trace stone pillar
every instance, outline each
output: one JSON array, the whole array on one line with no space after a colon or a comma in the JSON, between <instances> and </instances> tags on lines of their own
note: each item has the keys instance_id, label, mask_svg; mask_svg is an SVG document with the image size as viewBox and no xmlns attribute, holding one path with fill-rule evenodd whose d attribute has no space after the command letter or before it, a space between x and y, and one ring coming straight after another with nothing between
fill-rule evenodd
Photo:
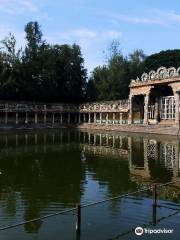
<instances>
[{"instance_id":1,"label":"stone pillar","mask_svg":"<svg viewBox=\"0 0 180 240\"><path fill-rule=\"evenodd\" d=\"M102 113L100 111L100 124L102 124Z\"/></svg>"},{"instance_id":2,"label":"stone pillar","mask_svg":"<svg viewBox=\"0 0 180 240\"><path fill-rule=\"evenodd\" d=\"M113 135L112 139L113 137L113 149L115 146L115 136Z\"/></svg>"},{"instance_id":3,"label":"stone pillar","mask_svg":"<svg viewBox=\"0 0 180 240\"><path fill-rule=\"evenodd\" d=\"M129 98L129 113L128 120L128 124L132 124L132 120L133 108L133 96L130 95Z\"/></svg>"},{"instance_id":4,"label":"stone pillar","mask_svg":"<svg viewBox=\"0 0 180 240\"><path fill-rule=\"evenodd\" d=\"M25 115L25 124L28 124L28 112L26 112Z\"/></svg>"},{"instance_id":5,"label":"stone pillar","mask_svg":"<svg viewBox=\"0 0 180 240\"><path fill-rule=\"evenodd\" d=\"M108 113L106 113L106 126L108 123Z\"/></svg>"},{"instance_id":6,"label":"stone pillar","mask_svg":"<svg viewBox=\"0 0 180 240\"><path fill-rule=\"evenodd\" d=\"M81 121L81 113L79 113L79 119L78 120L80 125Z\"/></svg>"},{"instance_id":7,"label":"stone pillar","mask_svg":"<svg viewBox=\"0 0 180 240\"><path fill-rule=\"evenodd\" d=\"M102 146L102 134L99 134L100 142L100 146Z\"/></svg>"},{"instance_id":8,"label":"stone pillar","mask_svg":"<svg viewBox=\"0 0 180 240\"><path fill-rule=\"evenodd\" d=\"M64 114L60 113L60 124L64 123L63 122L63 115Z\"/></svg>"},{"instance_id":9,"label":"stone pillar","mask_svg":"<svg viewBox=\"0 0 180 240\"><path fill-rule=\"evenodd\" d=\"M158 123L159 119L159 98L156 98L155 103L155 109L154 118L156 122L156 125Z\"/></svg>"},{"instance_id":10,"label":"stone pillar","mask_svg":"<svg viewBox=\"0 0 180 240\"><path fill-rule=\"evenodd\" d=\"M35 113L35 124L39 123L38 122L38 115L36 111Z\"/></svg>"},{"instance_id":11,"label":"stone pillar","mask_svg":"<svg viewBox=\"0 0 180 240\"><path fill-rule=\"evenodd\" d=\"M121 150L123 144L122 137L120 134L119 139L119 146Z\"/></svg>"},{"instance_id":12,"label":"stone pillar","mask_svg":"<svg viewBox=\"0 0 180 240\"><path fill-rule=\"evenodd\" d=\"M149 97L149 93L145 95L144 98L144 122L142 123L147 124L148 124L148 111Z\"/></svg>"},{"instance_id":13,"label":"stone pillar","mask_svg":"<svg viewBox=\"0 0 180 240\"><path fill-rule=\"evenodd\" d=\"M18 113L16 113L16 124L18 124Z\"/></svg>"},{"instance_id":14,"label":"stone pillar","mask_svg":"<svg viewBox=\"0 0 180 240\"><path fill-rule=\"evenodd\" d=\"M120 113L119 115L119 119L121 126L123 122L123 113Z\"/></svg>"},{"instance_id":15,"label":"stone pillar","mask_svg":"<svg viewBox=\"0 0 180 240\"><path fill-rule=\"evenodd\" d=\"M87 142L86 141L86 133L84 131L83 136L83 143Z\"/></svg>"},{"instance_id":16,"label":"stone pillar","mask_svg":"<svg viewBox=\"0 0 180 240\"><path fill-rule=\"evenodd\" d=\"M88 113L88 121L89 125L91 122L91 115L92 114Z\"/></svg>"},{"instance_id":17,"label":"stone pillar","mask_svg":"<svg viewBox=\"0 0 180 240\"><path fill-rule=\"evenodd\" d=\"M68 113L68 124L70 124L70 113Z\"/></svg>"},{"instance_id":18,"label":"stone pillar","mask_svg":"<svg viewBox=\"0 0 180 240\"><path fill-rule=\"evenodd\" d=\"M38 116L36 110L37 112L37 105L35 105L35 117L34 115L35 119L35 124L39 123L38 122Z\"/></svg>"},{"instance_id":19,"label":"stone pillar","mask_svg":"<svg viewBox=\"0 0 180 240\"><path fill-rule=\"evenodd\" d=\"M88 142L90 145L91 136L90 132L89 134L88 132Z\"/></svg>"},{"instance_id":20,"label":"stone pillar","mask_svg":"<svg viewBox=\"0 0 180 240\"><path fill-rule=\"evenodd\" d=\"M47 120L46 119L46 113L47 115L46 110L46 105L44 105L44 123L45 125Z\"/></svg>"},{"instance_id":21,"label":"stone pillar","mask_svg":"<svg viewBox=\"0 0 180 240\"><path fill-rule=\"evenodd\" d=\"M9 123L8 122L8 112L5 112L5 124Z\"/></svg>"},{"instance_id":22,"label":"stone pillar","mask_svg":"<svg viewBox=\"0 0 180 240\"><path fill-rule=\"evenodd\" d=\"M113 124L115 124L115 113L113 113Z\"/></svg>"},{"instance_id":23,"label":"stone pillar","mask_svg":"<svg viewBox=\"0 0 180 240\"><path fill-rule=\"evenodd\" d=\"M45 111L44 113L44 124L46 124L47 120L47 116Z\"/></svg>"},{"instance_id":24,"label":"stone pillar","mask_svg":"<svg viewBox=\"0 0 180 240\"><path fill-rule=\"evenodd\" d=\"M109 138L107 133L105 136L106 136L106 145L108 145L108 144L109 140L108 142Z\"/></svg>"},{"instance_id":25,"label":"stone pillar","mask_svg":"<svg viewBox=\"0 0 180 240\"><path fill-rule=\"evenodd\" d=\"M9 123L8 122L8 104L5 104L5 124Z\"/></svg>"},{"instance_id":26,"label":"stone pillar","mask_svg":"<svg viewBox=\"0 0 180 240\"><path fill-rule=\"evenodd\" d=\"M83 117L83 121L85 124L86 120L86 116L84 112Z\"/></svg>"},{"instance_id":27,"label":"stone pillar","mask_svg":"<svg viewBox=\"0 0 180 240\"><path fill-rule=\"evenodd\" d=\"M52 113L52 124L56 123L55 122L55 113Z\"/></svg>"},{"instance_id":28,"label":"stone pillar","mask_svg":"<svg viewBox=\"0 0 180 240\"><path fill-rule=\"evenodd\" d=\"M94 124L96 124L96 113L94 113Z\"/></svg>"},{"instance_id":29,"label":"stone pillar","mask_svg":"<svg viewBox=\"0 0 180 240\"><path fill-rule=\"evenodd\" d=\"M175 100L175 125L179 128L180 125L179 124L180 117L179 116L179 102L180 104L179 96L179 92L175 92L174 96Z\"/></svg>"},{"instance_id":30,"label":"stone pillar","mask_svg":"<svg viewBox=\"0 0 180 240\"><path fill-rule=\"evenodd\" d=\"M75 125L77 122L77 114L75 112L74 121Z\"/></svg>"},{"instance_id":31,"label":"stone pillar","mask_svg":"<svg viewBox=\"0 0 180 240\"><path fill-rule=\"evenodd\" d=\"M94 145L96 145L96 135L94 133Z\"/></svg>"}]
</instances>

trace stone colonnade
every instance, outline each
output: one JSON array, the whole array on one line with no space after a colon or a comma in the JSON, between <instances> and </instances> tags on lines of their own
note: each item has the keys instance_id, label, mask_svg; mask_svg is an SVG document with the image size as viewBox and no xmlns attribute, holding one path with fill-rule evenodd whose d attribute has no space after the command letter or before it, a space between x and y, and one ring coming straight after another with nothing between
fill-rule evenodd
<instances>
[{"instance_id":1,"label":"stone colonnade","mask_svg":"<svg viewBox=\"0 0 180 240\"><path fill-rule=\"evenodd\" d=\"M49 108L45 105L41 105L27 106L22 108L18 108L18 104L14 109L11 104L5 104L5 108L0 108L0 124L17 124L15 125L22 124L52 124L50 125L59 124L79 124L84 123L93 124L106 124L104 125L113 124L127 124L128 114L127 112L109 111L110 112L95 111L97 112L91 111L84 111L72 109L64 108L62 112L57 109L54 110Z\"/></svg>"},{"instance_id":2,"label":"stone colonnade","mask_svg":"<svg viewBox=\"0 0 180 240\"><path fill-rule=\"evenodd\" d=\"M6 112L1 113L1 123L7 124L11 123L15 123L17 125L22 123L27 124L31 123L38 124L40 123L45 124L51 123L52 125L55 124L79 124L84 123L93 124L91 123L98 124L126 124L127 122L126 118L123 117L123 113L111 113L112 117L110 119L109 115L109 113L78 113L74 113L68 112L70 113L62 112L61 113L55 112L48 112L50 113L44 112L43 114L38 112L27 112L21 113L23 112L14 112L14 113L6 111Z\"/></svg>"}]
</instances>

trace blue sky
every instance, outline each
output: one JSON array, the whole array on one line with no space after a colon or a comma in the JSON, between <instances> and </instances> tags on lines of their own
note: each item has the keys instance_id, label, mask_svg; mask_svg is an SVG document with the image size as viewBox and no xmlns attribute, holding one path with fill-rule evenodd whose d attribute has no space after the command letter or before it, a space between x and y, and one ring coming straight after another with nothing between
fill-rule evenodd
<instances>
[{"instance_id":1,"label":"blue sky","mask_svg":"<svg viewBox=\"0 0 180 240\"><path fill-rule=\"evenodd\" d=\"M95 66L105 63L103 51L107 49L112 40L117 40L121 43L122 53L127 54L138 48L142 48L147 55L168 49L180 48L180 0L165 1L161 0L71 0L11 0L0 0L0 40L11 31L15 35L19 46L25 44L24 35L24 25L29 21L33 21L37 20L41 25L44 37L50 43L75 43L80 44L85 61L85 65L90 72Z\"/></svg>"}]
</instances>

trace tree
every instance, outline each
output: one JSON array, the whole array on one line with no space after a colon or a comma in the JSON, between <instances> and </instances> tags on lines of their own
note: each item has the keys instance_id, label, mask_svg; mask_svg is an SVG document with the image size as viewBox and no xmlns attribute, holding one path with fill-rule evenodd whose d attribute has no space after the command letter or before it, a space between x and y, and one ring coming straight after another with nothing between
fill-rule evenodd
<instances>
[{"instance_id":1,"label":"tree","mask_svg":"<svg viewBox=\"0 0 180 240\"><path fill-rule=\"evenodd\" d=\"M162 51L158 53L153 54L147 57L144 62L143 65L144 70L145 72L149 72L151 70L156 70L160 67L162 66L167 67L176 67L176 68L180 66L180 49L173 49L175 50L170 50Z\"/></svg>"},{"instance_id":2,"label":"tree","mask_svg":"<svg viewBox=\"0 0 180 240\"><path fill-rule=\"evenodd\" d=\"M113 41L106 56L107 64L106 66L100 66L94 69L87 85L87 96L88 100L111 100L128 98L129 90L129 86L131 78L136 77L142 72L143 63L145 56L142 50L136 50L127 57L123 55L121 51L119 42Z\"/></svg>"},{"instance_id":3,"label":"tree","mask_svg":"<svg viewBox=\"0 0 180 240\"><path fill-rule=\"evenodd\" d=\"M0 95L1 99L10 99L8 100L15 99L13 98L19 99L20 96L19 91L21 87L21 82L19 76L20 71L21 59L22 50L21 49L15 50L17 49L16 44L16 40L14 36L10 33L5 39L0 42L2 46L1 48L0 57Z\"/></svg>"}]
</instances>

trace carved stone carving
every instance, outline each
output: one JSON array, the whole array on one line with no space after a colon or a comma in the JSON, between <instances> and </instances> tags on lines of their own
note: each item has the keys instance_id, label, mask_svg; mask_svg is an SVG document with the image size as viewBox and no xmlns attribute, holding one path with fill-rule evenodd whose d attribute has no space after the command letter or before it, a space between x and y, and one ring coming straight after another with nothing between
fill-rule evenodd
<instances>
[{"instance_id":1,"label":"carved stone carving","mask_svg":"<svg viewBox=\"0 0 180 240\"><path fill-rule=\"evenodd\" d=\"M145 73L144 72L139 80L138 76L136 80L132 79L131 82L132 85L140 82L147 82L157 80L172 78L174 78L178 76L180 76L180 67L176 69L177 68L173 67L167 68L162 66L157 69L157 71L152 70L148 73L150 74Z\"/></svg>"}]
</instances>

